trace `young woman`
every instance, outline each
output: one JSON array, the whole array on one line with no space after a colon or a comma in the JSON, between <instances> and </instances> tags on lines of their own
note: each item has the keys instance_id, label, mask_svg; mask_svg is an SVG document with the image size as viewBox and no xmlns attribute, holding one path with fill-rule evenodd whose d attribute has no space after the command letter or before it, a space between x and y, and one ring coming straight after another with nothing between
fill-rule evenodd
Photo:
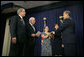
<instances>
[{"instance_id":1,"label":"young woman","mask_svg":"<svg viewBox=\"0 0 84 57\"><path fill-rule=\"evenodd\" d=\"M42 37L41 44L41 56L52 56L52 49L50 39L49 35L50 37L50 33L47 31L49 31L49 27L47 26L45 26L44 29L44 31L41 36Z\"/></svg>"}]
</instances>

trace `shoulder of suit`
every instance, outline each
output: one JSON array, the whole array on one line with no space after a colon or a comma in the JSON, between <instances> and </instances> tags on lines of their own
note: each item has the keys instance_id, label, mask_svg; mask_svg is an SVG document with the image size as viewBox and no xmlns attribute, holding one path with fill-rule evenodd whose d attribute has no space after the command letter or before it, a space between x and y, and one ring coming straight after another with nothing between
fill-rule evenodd
<instances>
[{"instance_id":1,"label":"shoulder of suit","mask_svg":"<svg viewBox=\"0 0 84 57\"><path fill-rule=\"evenodd\" d=\"M73 19L69 18L65 20L68 22L72 22L72 20Z\"/></svg>"},{"instance_id":2,"label":"shoulder of suit","mask_svg":"<svg viewBox=\"0 0 84 57\"><path fill-rule=\"evenodd\" d=\"M27 25L30 25L28 22Z\"/></svg>"},{"instance_id":3,"label":"shoulder of suit","mask_svg":"<svg viewBox=\"0 0 84 57\"><path fill-rule=\"evenodd\" d=\"M28 23L26 23L26 26L30 27L31 25Z\"/></svg>"},{"instance_id":4,"label":"shoulder of suit","mask_svg":"<svg viewBox=\"0 0 84 57\"><path fill-rule=\"evenodd\" d=\"M12 17L12 19L18 21L19 17L20 16L16 15Z\"/></svg>"}]
</instances>

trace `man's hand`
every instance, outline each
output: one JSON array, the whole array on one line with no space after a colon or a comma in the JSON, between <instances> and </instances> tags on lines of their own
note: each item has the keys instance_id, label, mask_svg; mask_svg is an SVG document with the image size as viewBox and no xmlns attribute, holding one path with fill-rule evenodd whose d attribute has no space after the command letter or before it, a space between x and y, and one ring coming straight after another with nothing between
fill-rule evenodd
<instances>
[{"instance_id":1,"label":"man's hand","mask_svg":"<svg viewBox=\"0 0 84 57\"><path fill-rule=\"evenodd\" d=\"M34 37L37 35L35 34L30 35L33 37Z\"/></svg>"},{"instance_id":2,"label":"man's hand","mask_svg":"<svg viewBox=\"0 0 84 57\"><path fill-rule=\"evenodd\" d=\"M16 37L13 37L12 39L12 43L15 44L16 44Z\"/></svg>"},{"instance_id":3,"label":"man's hand","mask_svg":"<svg viewBox=\"0 0 84 57\"><path fill-rule=\"evenodd\" d=\"M53 31L50 33L55 34L55 32Z\"/></svg>"},{"instance_id":4,"label":"man's hand","mask_svg":"<svg viewBox=\"0 0 84 57\"><path fill-rule=\"evenodd\" d=\"M64 44L62 44L62 48L64 48Z\"/></svg>"}]
</instances>

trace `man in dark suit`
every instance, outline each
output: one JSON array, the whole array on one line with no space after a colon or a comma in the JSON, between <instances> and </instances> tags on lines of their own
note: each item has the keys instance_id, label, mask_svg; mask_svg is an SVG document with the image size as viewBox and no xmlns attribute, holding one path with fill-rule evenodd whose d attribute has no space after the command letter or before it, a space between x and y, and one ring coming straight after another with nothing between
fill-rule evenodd
<instances>
[{"instance_id":1,"label":"man in dark suit","mask_svg":"<svg viewBox=\"0 0 84 57\"><path fill-rule=\"evenodd\" d=\"M63 19L64 19L62 24L63 25L59 27L59 31L57 32L61 31L62 33L62 39L63 45L62 45L64 48L64 56L76 56L76 43L75 30L75 25L73 21L70 17L70 11L64 11L63 15Z\"/></svg>"},{"instance_id":2,"label":"man in dark suit","mask_svg":"<svg viewBox=\"0 0 84 57\"><path fill-rule=\"evenodd\" d=\"M34 27L35 22L36 22L34 17L32 17L29 19L29 23L27 24L26 25L26 32L27 38L25 48L25 56L34 56L35 41L36 37L37 37L36 34L37 31L35 25Z\"/></svg>"},{"instance_id":3,"label":"man in dark suit","mask_svg":"<svg viewBox=\"0 0 84 57\"><path fill-rule=\"evenodd\" d=\"M21 8L17 10L17 14L19 15L12 17L10 25L10 29L11 37L11 41L10 54L8 55L13 56L23 56L24 46L24 44L26 37L25 24L23 17L24 17L26 13L25 14L25 9Z\"/></svg>"}]
</instances>

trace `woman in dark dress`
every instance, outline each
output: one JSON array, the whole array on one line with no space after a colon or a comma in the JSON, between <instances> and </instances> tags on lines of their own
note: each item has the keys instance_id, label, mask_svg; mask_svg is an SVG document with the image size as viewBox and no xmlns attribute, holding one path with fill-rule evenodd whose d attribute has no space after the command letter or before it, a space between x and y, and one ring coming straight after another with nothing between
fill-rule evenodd
<instances>
[{"instance_id":1,"label":"woman in dark dress","mask_svg":"<svg viewBox=\"0 0 84 57\"><path fill-rule=\"evenodd\" d=\"M62 43L61 34L61 30L60 32L56 31L60 29L58 29L59 27L59 25L57 24L55 24L55 29L54 38L53 51L53 56L62 56L63 52Z\"/></svg>"}]
</instances>

